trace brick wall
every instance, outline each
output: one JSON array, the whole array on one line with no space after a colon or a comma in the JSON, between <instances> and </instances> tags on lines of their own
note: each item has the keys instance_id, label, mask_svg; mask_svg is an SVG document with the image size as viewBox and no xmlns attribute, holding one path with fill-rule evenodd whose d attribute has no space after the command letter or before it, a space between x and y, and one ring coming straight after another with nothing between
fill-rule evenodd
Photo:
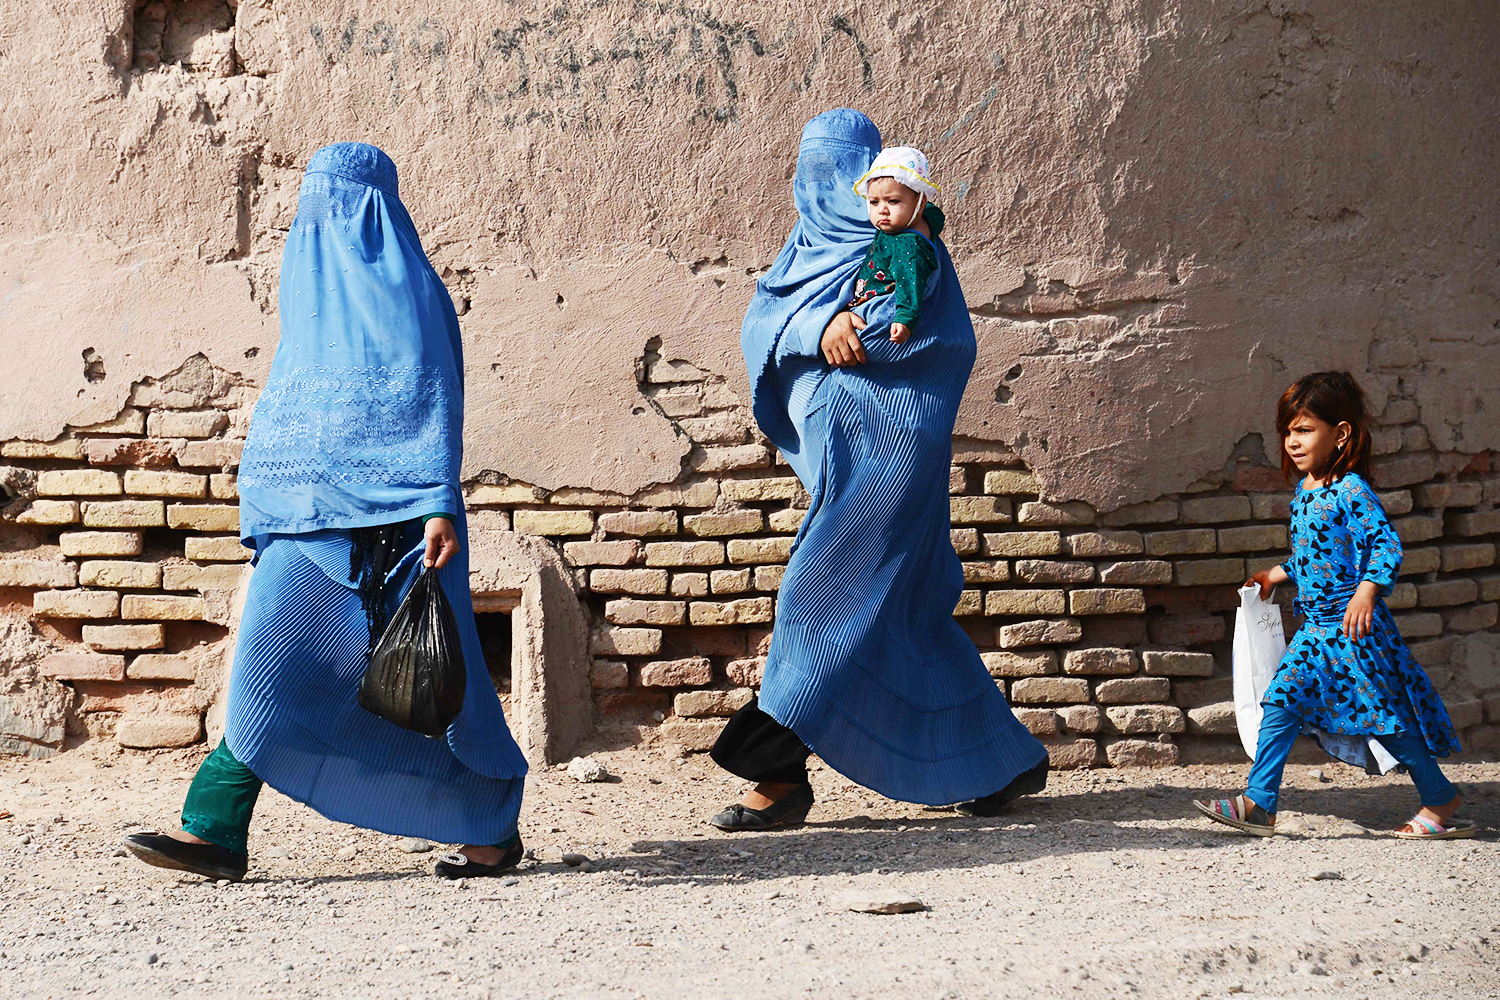
<instances>
[{"instance_id":1,"label":"brick wall","mask_svg":"<svg viewBox=\"0 0 1500 1000\"><path fill-rule=\"evenodd\" d=\"M1286 552L1288 491L1276 471L1245 460L1178 495L1099 515L1085 504L1043 501L1033 478L1003 446L958 441L951 476L952 537L968 581L955 612L1025 724L1048 743L1057 766L1240 760L1230 703L1229 648L1237 585L1253 570L1279 562ZM24 609L58 649L40 661L40 672L72 686L74 729L138 746L176 745L201 738L201 717L222 666L233 591L247 554L238 544L235 471L254 390L192 362L172 379L139 384L120 417L49 442L0 443L0 481L8 492L0 566L0 598ZM561 549L594 620L592 680L602 720L660 727L662 737L702 750L759 683L785 561L809 498L759 435L721 377L649 355L638 373L642 395L694 443L680 480L627 497L577 489L544 490L489 474L467 487L467 502L513 530L546 537ZM1389 602L1404 634L1444 695L1465 742L1484 749L1500 746L1496 542L1500 534L1500 478L1490 473L1489 457L1432 451L1413 402L1397 398L1379 419L1375 482L1407 548L1401 579Z\"/></svg>"}]
</instances>

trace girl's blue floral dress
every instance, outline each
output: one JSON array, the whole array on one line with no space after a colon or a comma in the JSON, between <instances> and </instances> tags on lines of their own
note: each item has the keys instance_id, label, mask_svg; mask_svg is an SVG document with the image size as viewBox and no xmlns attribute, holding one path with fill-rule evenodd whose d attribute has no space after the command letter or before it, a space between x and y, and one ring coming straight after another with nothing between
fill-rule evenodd
<instances>
[{"instance_id":1,"label":"girl's blue floral dress","mask_svg":"<svg viewBox=\"0 0 1500 1000\"><path fill-rule=\"evenodd\" d=\"M1292 558L1282 565L1299 591L1293 609L1306 619L1294 636L1261 703L1286 708L1304 719L1304 732L1315 737L1331 756L1372 771L1389 769L1393 761L1376 762L1368 737L1401 733L1422 736L1433 756L1444 757L1461 749L1449 716L1425 671L1417 664L1401 637L1384 600L1394 584L1402 561L1402 545L1370 484L1352 472L1327 486L1311 489L1300 486L1291 503ZM1344 613L1360 582L1373 581L1381 587L1381 599L1376 601L1371 635L1356 643L1341 630Z\"/></svg>"}]
</instances>

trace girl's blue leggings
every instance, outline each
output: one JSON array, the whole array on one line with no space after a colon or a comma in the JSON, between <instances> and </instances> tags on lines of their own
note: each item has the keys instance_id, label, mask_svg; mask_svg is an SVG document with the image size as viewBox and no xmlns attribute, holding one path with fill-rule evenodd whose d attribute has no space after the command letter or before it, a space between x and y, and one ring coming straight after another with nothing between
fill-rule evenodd
<instances>
[{"instance_id":1,"label":"girl's blue leggings","mask_svg":"<svg viewBox=\"0 0 1500 1000\"><path fill-rule=\"evenodd\" d=\"M1258 737L1256 758L1251 770L1246 795L1269 813L1275 813L1285 765L1295 740L1302 728L1303 720L1289 709L1265 704ZM1374 736L1395 759L1407 767L1423 806L1440 806L1452 801L1458 790L1444 776L1422 737L1403 734Z\"/></svg>"}]
</instances>

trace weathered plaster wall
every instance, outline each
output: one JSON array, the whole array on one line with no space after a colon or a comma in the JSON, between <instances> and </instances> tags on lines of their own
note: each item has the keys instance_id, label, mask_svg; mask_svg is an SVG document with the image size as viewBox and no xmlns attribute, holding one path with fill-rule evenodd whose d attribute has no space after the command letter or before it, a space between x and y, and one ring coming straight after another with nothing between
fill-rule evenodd
<instances>
[{"instance_id":1,"label":"weathered plaster wall","mask_svg":"<svg viewBox=\"0 0 1500 1000\"><path fill-rule=\"evenodd\" d=\"M112 416L138 378L165 375L194 352L258 384L275 346L275 270L302 163L320 143L357 137L383 145L401 166L405 198L462 306L470 354L469 466L540 484L629 492L674 477L686 447L665 418L641 404L634 368L654 336L663 354L720 374L742 393L736 329L755 274L772 259L790 220L786 181L801 121L830 105L865 108L892 140L924 146L947 188L954 247L980 327L981 357L959 432L1012 445L1052 495L1108 508L1177 490L1221 466L1245 435L1265 431L1272 396L1295 372L1332 363L1369 373L1377 404L1405 378L1437 448L1471 453L1500 445L1500 405L1483 406L1497 373L1496 176L1499 31L1486 4L1198 3L830 3L436 2L421 4L208 0L0 1L0 100L8 127L0 141L0 323L7 364L0 373L0 437L44 438Z\"/></svg>"}]
</instances>

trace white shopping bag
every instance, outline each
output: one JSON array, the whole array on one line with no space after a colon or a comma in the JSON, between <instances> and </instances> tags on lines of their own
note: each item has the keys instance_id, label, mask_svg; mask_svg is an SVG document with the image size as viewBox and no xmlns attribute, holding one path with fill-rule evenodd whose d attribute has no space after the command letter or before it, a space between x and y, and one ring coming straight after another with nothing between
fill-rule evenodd
<instances>
[{"instance_id":1,"label":"white shopping bag","mask_svg":"<svg viewBox=\"0 0 1500 1000\"><path fill-rule=\"evenodd\" d=\"M1287 646L1280 607L1261 598L1259 585L1252 583L1239 590L1240 606L1236 613L1232 660L1233 696L1238 730L1243 747L1251 759L1255 758L1258 733L1262 715L1261 701L1275 674Z\"/></svg>"}]
</instances>

